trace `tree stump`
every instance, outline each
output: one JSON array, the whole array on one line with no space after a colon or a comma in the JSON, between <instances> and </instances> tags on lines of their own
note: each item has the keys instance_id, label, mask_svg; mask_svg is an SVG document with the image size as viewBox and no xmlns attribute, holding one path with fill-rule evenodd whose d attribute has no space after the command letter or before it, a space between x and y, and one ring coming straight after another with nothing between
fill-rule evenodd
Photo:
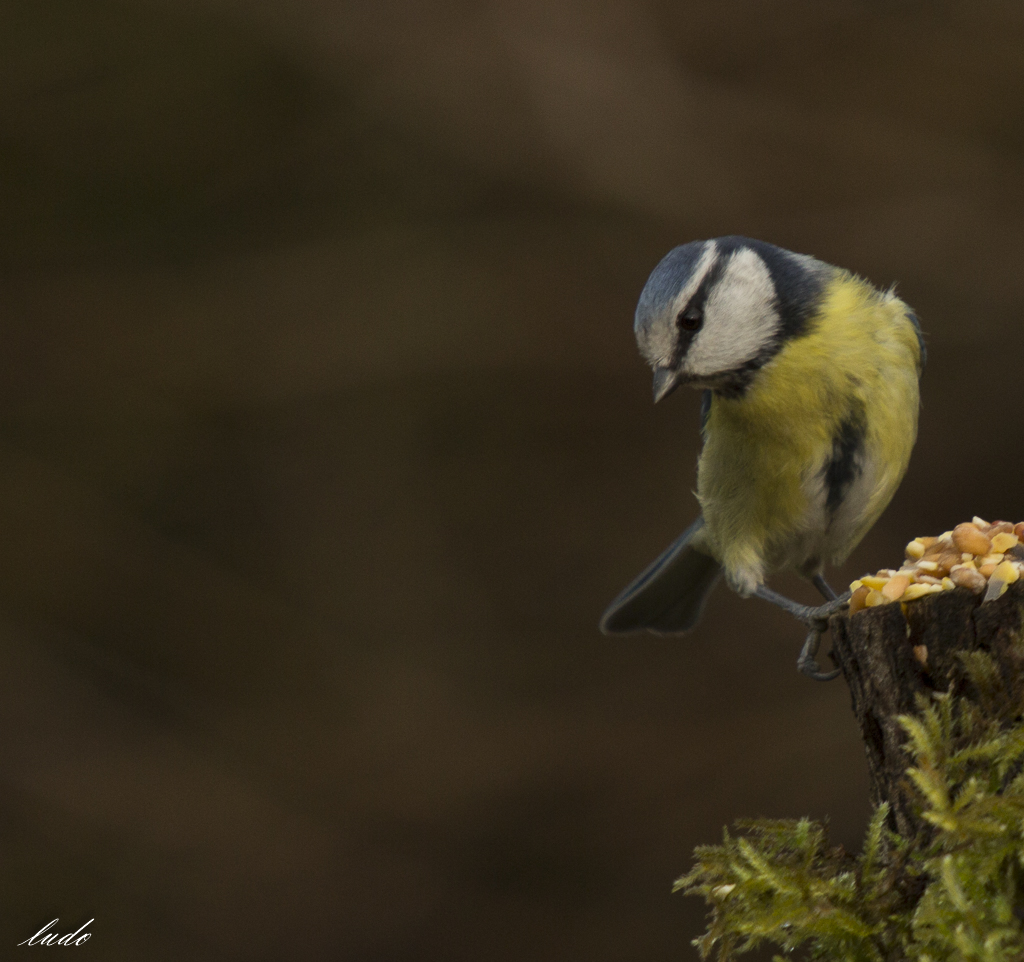
<instances>
[{"instance_id":1,"label":"tree stump","mask_svg":"<svg viewBox=\"0 0 1024 962\"><path fill-rule=\"evenodd\" d=\"M996 662L1007 699L1019 704L1019 693L1024 681L1024 646L1021 642L1024 579L1009 586L1002 597L982 604L980 597L961 587L901 605L897 603L881 605L849 615L843 612L831 618L832 656L847 682L867 753L872 804L890 803L890 827L909 839L932 829L914 814L906 777L908 758L904 748L908 736L897 720L899 715L917 713L919 697L948 691L979 703L984 710L998 716L1000 705L989 704L993 695L976 691L964 669L964 656L981 649Z\"/></svg>"}]
</instances>

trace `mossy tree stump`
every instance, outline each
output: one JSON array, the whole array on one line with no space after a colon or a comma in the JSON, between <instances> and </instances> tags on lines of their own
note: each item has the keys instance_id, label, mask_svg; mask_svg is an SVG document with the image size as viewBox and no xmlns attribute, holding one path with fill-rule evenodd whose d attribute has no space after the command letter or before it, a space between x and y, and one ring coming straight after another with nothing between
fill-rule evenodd
<instances>
[{"instance_id":1,"label":"mossy tree stump","mask_svg":"<svg viewBox=\"0 0 1024 962\"><path fill-rule=\"evenodd\" d=\"M1007 717L1021 705L1024 686L1024 646L1021 642L1024 605L1024 579L1009 586L1002 597L982 604L980 597L963 588L942 592L905 604L885 604L850 615L841 612L831 619L832 657L846 679L866 749L873 805L888 802L890 827L906 838L930 834L931 826L917 815L907 775L906 731L897 718L918 712L920 696L948 692L972 701L987 715L1008 725L1017 719ZM993 661L998 673L992 689L980 691L965 669L972 652L985 652Z\"/></svg>"},{"instance_id":2,"label":"mossy tree stump","mask_svg":"<svg viewBox=\"0 0 1024 962\"><path fill-rule=\"evenodd\" d=\"M808 819L744 819L724 832L722 844L698 846L693 868L676 882L676 890L704 897L711 910L706 934L694 941L702 956L725 962L768 941L787 953L804 947L812 958L853 962L1022 962L1024 956L1024 581L1020 580L988 603L965 588L943 591L905 604L891 603L832 618L832 657L846 678L867 753L874 811L859 856L829 843L825 824Z\"/></svg>"}]
</instances>

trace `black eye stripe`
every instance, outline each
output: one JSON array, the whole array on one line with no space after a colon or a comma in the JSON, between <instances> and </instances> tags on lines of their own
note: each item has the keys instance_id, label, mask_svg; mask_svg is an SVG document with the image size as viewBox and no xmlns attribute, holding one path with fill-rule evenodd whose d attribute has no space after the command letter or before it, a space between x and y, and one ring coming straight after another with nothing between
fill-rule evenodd
<instances>
[{"instance_id":1,"label":"black eye stripe","mask_svg":"<svg viewBox=\"0 0 1024 962\"><path fill-rule=\"evenodd\" d=\"M676 317L676 325L679 332L672 360L672 367L678 367L688 350L693 337L702 326L704 317L704 308L711 290L723 273L729 257L719 256L705 274L696 290L683 309ZM697 323L691 326L692 319L697 319ZM683 323L687 319L691 319L690 323Z\"/></svg>"},{"instance_id":2,"label":"black eye stripe","mask_svg":"<svg viewBox=\"0 0 1024 962\"><path fill-rule=\"evenodd\" d=\"M711 290L721 277L729 257L719 256L705 274L696 290L685 307L680 313L680 317L694 312L703 317L704 309Z\"/></svg>"}]
</instances>

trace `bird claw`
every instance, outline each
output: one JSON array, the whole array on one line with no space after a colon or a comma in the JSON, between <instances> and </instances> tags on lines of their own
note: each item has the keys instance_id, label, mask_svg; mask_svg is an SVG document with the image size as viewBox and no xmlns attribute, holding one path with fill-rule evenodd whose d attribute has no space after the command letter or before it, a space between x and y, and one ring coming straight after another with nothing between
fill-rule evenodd
<instances>
[{"instance_id":1,"label":"bird claw","mask_svg":"<svg viewBox=\"0 0 1024 962\"><path fill-rule=\"evenodd\" d=\"M831 616L849 604L850 591L832 601L815 608L808 608L803 620L810 630L798 657L797 666L799 671L815 681L829 681L835 679L841 673L839 668L829 671L822 670L815 657L818 651L822 636L827 630Z\"/></svg>"},{"instance_id":2,"label":"bird claw","mask_svg":"<svg viewBox=\"0 0 1024 962\"><path fill-rule=\"evenodd\" d=\"M828 628L830 617L848 605L852 593L848 591L835 599L819 606L805 608L800 619L811 629L824 633Z\"/></svg>"},{"instance_id":3,"label":"bird claw","mask_svg":"<svg viewBox=\"0 0 1024 962\"><path fill-rule=\"evenodd\" d=\"M809 632L797 661L798 671L817 681L829 681L841 674L839 669L828 672L822 670L815 660L822 636L828 631L830 617L848 605L851 595L849 591L838 597L819 606L813 607L801 605L772 591L763 585L759 585L755 592L757 596L786 610L808 628Z\"/></svg>"},{"instance_id":4,"label":"bird claw","mask_svg":"<svg viewBox=\"0 0 1024 962\"><path fill-rule=\"evenodd\" d=\"M839 668L829 671L823 671L815 659L820 643L823 631L812 625L798 658L797 663L798 670L806 676L817 681L829 681L835 679L841 673Z\"/></svg>"}]
</instances>

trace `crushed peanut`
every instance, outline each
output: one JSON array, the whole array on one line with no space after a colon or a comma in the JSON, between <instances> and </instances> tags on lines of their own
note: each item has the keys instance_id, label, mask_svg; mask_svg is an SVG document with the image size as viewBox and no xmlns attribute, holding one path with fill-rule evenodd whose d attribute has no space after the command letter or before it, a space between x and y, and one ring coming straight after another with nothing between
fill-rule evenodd
<instances>
[{"instance_id":1,"label":"crushed peanut","mask_svg":"<svg viewBox=\"0 0 1024 962\"><path fill-rule=\"evenodd\" d=\"M963 523L937 537L918 537L909 542L905 549L906 560L899 570L881 569L875 574L866 575L851 583L850 614L865 608L897 602L904 605L919 598L957 588L964 588L983 597L983 603L1001 597L1008 587L1024 575L1024 521L1016 524L1003 521L988 522L976 516L969 522ZM924 664L928 655L925 648L917 657Z\"/></svg>"},{"instance_id":2,"label":"crushed peanut","mask_svg":"<svg viewBox=\"0 0 1024 962\"><path fill-rule=\"evenodd\" d=\"M909 575L898 573L891 578L880 590L882 595L889 601L896 601L901 597L909 586L910 582Z\"/></svg>"},{"instance_id":3,"label":"crushed peanut","mask_svg":"<svg viewBox=\"0 0 1024 962\"><path fill-rule=\"evenodd\" d=\"M853 613L866 607L866 599L871 589L856 582L857 587L852 589L849 605L850 612Z\"/></svg>"},{"instance_id":4,"label":"crushed peanut","mask_svg":"<svg viewBox=\"0 0 1024 962\"><path fill-rule=\"evenodd\" d=\"M961 523L953 531L953 541L959 551L976 555L984 555L990 553L992 546L990 539L982 532L977 524L971 523Z\"/></svg>"},{"instance_id":5,"label":"crushed peanut","mask_svg":"<svg viewBox=\"0 0 1024 962\"><path fill-rule=\"evenodd\" d=\"M980 593L985 590L987 583L985 578L973 564L957 566L951 573L950 578L955 586L967 588L975 593Z\"/></svg>"}]
</instances>

